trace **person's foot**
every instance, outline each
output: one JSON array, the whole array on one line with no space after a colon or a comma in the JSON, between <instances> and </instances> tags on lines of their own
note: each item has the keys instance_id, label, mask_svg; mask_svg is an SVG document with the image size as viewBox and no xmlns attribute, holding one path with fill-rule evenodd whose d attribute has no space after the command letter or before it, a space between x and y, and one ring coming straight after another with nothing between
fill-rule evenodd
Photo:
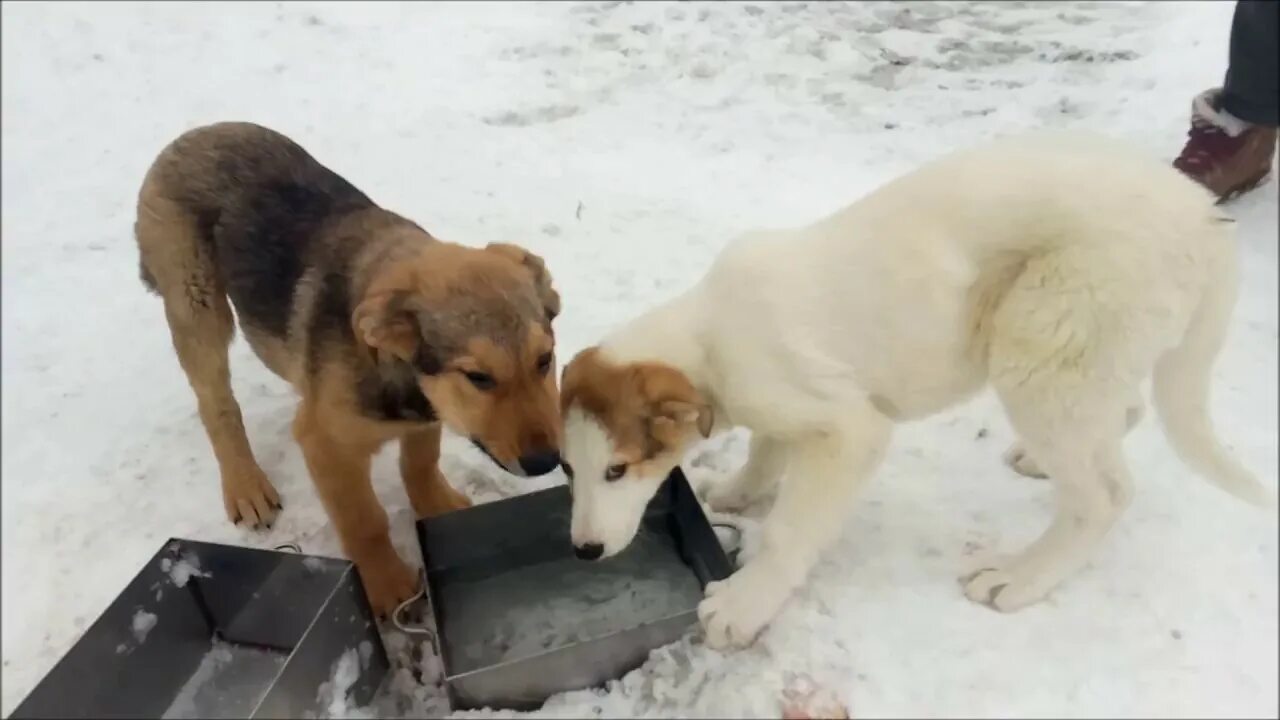
<instances>
[{"instance_id":1,"label":"person's foot","mask_svg":"<svg viewBox=\"0 0 1280 720\"><path fill-rule=\"evenodd\" d=\"M1187 141L1179 156L1173 163L1175 167L1216 194L1220 202L1258 186L1270 172L1277 139L1277 128L1249 124L1218 108L1219 89L1214 89L1198 95L1193 102L1192 122Z\"/></svg>"}]
</instances>

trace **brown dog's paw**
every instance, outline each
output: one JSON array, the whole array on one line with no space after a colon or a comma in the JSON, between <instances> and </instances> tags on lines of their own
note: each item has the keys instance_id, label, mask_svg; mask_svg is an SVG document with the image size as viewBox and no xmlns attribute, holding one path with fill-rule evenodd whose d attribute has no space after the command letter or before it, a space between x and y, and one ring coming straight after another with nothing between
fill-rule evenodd
<instances>
[{"instance_id":1,"label":"brown dog's paw","mask_svg":"<svg viewBox=\"0 0 1280 720\"><path fill-rule=\"evenodd\" d=\"M415 572L392 551L388 557L380 561L359 563L358 567L362 583L374 614L381 619L389 618L401 604L416 595L421 586L421 579L419 574Z\"/></svg>"},{"instance_id":2,"label":"brown dog's paw","mask_svg":"<svg viewBox=\"0 0 1280 720\"><path fill-rule=\"evenodd\" d=\"M438 477L422 485L406 482L406 486L410 489L410 498L411 504L418 519L430 518L450 512L471 507L472 503L466 495L455 489L443 478Z\"/></svg>"},{"instance_id":3,"label":"brown dog's paw","mask_svg":"<svg viewBox=\"0 0 1280 720\"><path fill-rule=\"evenodd\" d=\"M443 489L444 491L437 505L438 509L433 514L437 515L468 508L472 506L472 501L464 494L450 486L446 483Z\"/></svg>"},{"instance_id":4,"label":"brown dog's paw","mask_svg":"<svg viewBox=\"0 0 1280 720\"><path fill-rule=\"evenodd\" d=\"M222 482L224 505L229 519L236 524L242 523L246 526L255 529L270 529L282 507L279 494L263 472L255 466L248 471L223 475Z\"/></svg>"}]
</instances>

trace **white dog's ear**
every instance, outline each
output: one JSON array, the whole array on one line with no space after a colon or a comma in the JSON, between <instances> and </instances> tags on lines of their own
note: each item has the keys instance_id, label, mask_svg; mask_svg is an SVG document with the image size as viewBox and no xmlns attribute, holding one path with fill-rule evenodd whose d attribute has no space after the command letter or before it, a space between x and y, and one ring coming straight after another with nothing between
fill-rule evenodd
<instances>
[{"instance_id":1,"label":"white dog's ear","mask_svg":"<svg viewBox=\"0 0 1280 720\"><path fill-rule=\"evenodd\" d=\"M692 428L705 438L710 436L714 418L711 407L682 372L673 367L658 363L642 363L634 366L640 394L648 408L648 415L655 429L661 428L667 431L660 434L666 436L674 429L678 433L666 439L675 440Z\"/></svg>"},{"instance_id":2,"label":"white dog's ear","mask_svg":"<svg viewBox=\"0 0 1280 720\"><path fill-rule=\"evenodd\" d=\"M709 437L714 423L714 415L710 405L700 401L680 400L668 400L659 403L653 420L658 423L673 423L677 425L694 425L703 438Z\"/></svg>"}]
</instances>

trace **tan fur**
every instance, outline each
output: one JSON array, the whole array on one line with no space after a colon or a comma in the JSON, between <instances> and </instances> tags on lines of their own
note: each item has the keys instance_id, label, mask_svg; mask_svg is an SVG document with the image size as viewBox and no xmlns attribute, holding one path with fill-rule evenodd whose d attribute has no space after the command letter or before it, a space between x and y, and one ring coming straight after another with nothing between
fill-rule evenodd
<instances>
[{"instance_id":1,"label":"tan fur","mask_svg":"<svg viewBox=\"0 0 1280 720\"><path fill-rule=\"evenodd\" d=\"M615 364L604 358L598 349L593 347L578 353L567 366L561 384L561 411L577 407L597 418L612 440L616 451L615 462L627 464L643 474L649 464L658 465L669 462L669 455L682 449L688 433L694 430L703 437L709 437L713 422L713 411L683 374L659 363Z\"/></svg>"},{"instance_id":2,"label":"tan fur","mask_svg":"<svg viewBox=\"0 0 1280 720\"><path fill-rule=\"evenodd\" d=\"M164 309L178 359L196 395L201 420L206 429L221 473L224 505L229 518L243 517L252 525L273 523L281 498L253 456L244 429L241 410L231 390L228 349L235 332L234 316L215 269L207 256L188 250L200 247L195 218L158 192L155 169L148 175L140 196L136 232L140 248L145 257L158 291L166 300Z\"/></svg>"},{"instance_id":3,"label":"tan fur","mask_svg":"<svg viewBox=\"0 0 1280 720\"><path fill-rule=\"evenodd\" d=\"M559 446L558 407L554 374L538 372L538 357L554 351L554 338L539 325L526 326L513 347L483 335L468 336L469 317L447 318L425 332L466 339L453 357L444 362L441 374L421 377L421 387L445 422L479 440L502 463L511 468L523 453L539 446ZM499 305L502 295L489 290L523 281L526 263L514 264L510 248L477 250L460 246L436 244L424 249L419 263L406 263L377 277L353 316L353 325L369 347L409 361L418 350L422 337L407 318L412 310L449 303L450 298L461 293L470 298L488 298L487 303ZM497 383L496 390L480 391L461 374L467 371L489 373ZM538 258L536 278L547 277ZM539 293L559 306L553 289L548 296ZM502 308L494 307L487 312L496 313ZM398 302L400 309L388 309Z\"/></svg>"},{"instance_id":4,"label":"tan fur","mask_svg":"<svg viewBox=\"0 0 1280 720\"><path fill-rule=\"evenodd\" d=\"M475 249L439 241L414 224L373 204L281 134L246 123L226 123L193 130L166 147L149 170L139 196L136 229L144 282L162 297L175 351L193 389L221 473L225 509L230 520L269 528L280 510L280 497L253 456L230 384L228 350L236 325L231 300L249 345L267 367L293 386L301 398L292 428L311 476L348 557L356 563L374 610L384 616L415 591L420 579L391 547L386 514L371 489L370 458L385 443L399 439L401 476L416 516L425 517L468 506L468 499L448 485L438 468L442 424L485 445L496 460L511 469L523 453L559 445L558 397L554 373L539 371L539 361L555 348L549 320L559 312L559 298L541 259L512 244ZM301 269L291 285L251 289L239 299L228 277L259 260L252 232L262 232L263 218L281 218L280 234L295 232ZM415 415L412 403L390 407L395 417L376 415L383 377L393 392L421 391L429 417ZM495 387L482 393L462 373L467 370L492 373ZM252 273L238 276L242 284L258 280ZM276 267L264 267L260 274L272 278ZM334 297L348 297L345 312Z\"/></svg>"},{"instance_id":5,"label":"tan fur","mask_svg":"<svg viewBox=\"0 0 1280 720\"><path fill-rule=\"evenodd\" d=\"M469 506L469 499L451 487L439 471L438 464L440 453L441 427L439 423L434 423L425 430L404 435L400 439L400 470L407 494L417 517L432 517L452 510Z\"/></svg>"},{"instance_id":6,"label":"tan fur","mask_svg":"<svg viewBox=\"0 0 1280 720\"><path fill-rule=\"evenodd\" d=\"M371 456L394 434L374 423L363 422L357 417L341 408L315 407L304 399L295 418L293 432L301 448L315 487L342 543L344 552L357 566L371 604L380 615L388 615L398 603L411 596L419 586L419 578L399 556L391 544L387 517L372 488L370 473Z\"/></svg>"}]
</instances>

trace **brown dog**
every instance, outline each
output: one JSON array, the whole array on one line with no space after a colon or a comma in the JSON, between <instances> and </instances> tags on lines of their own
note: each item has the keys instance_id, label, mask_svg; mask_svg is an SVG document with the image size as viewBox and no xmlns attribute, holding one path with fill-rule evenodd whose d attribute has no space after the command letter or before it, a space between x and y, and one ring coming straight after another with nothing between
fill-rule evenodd
<instances>
[{"instance_id":1,"label":"brown dog","mask_svg":"<svg viewBox=\"0 0 1280 720\"><path fill-rule=\"evenodd\" d=\"M373 608L383 616L416 591L420 581L391 546L386 516L370 485L370 457L387 441L399 438L401 477L419 518L467 506L467 499L448 485L437 468L442 423L472 441L508 472L531 477L558 467L560 434L551 324L560 302L540 258L513 245L495 244L480 250L438 241L414 223L383 209L282 134L248 123L223 123L188 131L163 150L147 174L140 193L136 229L143 283L162 296L177 356L191 384L220 469L226 511L231 521L269 527L280 508L279 496L253 456L229 382L228 347L234 333L233 307L254 353L302 396L293 425L313 480L348 557L356 563Z\"/></svg>"}]
</instances>

